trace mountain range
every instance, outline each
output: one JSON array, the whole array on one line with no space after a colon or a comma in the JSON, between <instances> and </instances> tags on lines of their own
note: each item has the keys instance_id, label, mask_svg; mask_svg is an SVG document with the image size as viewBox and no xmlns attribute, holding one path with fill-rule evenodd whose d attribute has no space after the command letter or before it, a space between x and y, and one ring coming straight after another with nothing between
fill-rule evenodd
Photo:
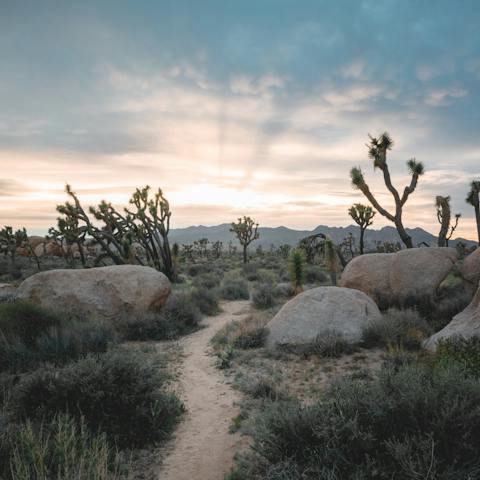
<instances>
[{"instance_id":1,"label":"mountain range","mask_svg":"<svg viewBox=\"0 0 480 480\"><path fill-rule=\"evenodd\" d=\"M295 230L283 226L277 227L259 227L260 238L253 243L251 247L261 246L268 249L272 244L277 247L284 244L295 245L303 238L315 234L322 233L329 236L335 243L339 243L351 233L358 240L360 230L358 226L352 225L345 227L331 227L320 225L313 230ZM231 241L237 245L235 236L230 230L230 224L223 224L215 226L193 226L171 230L169 235L171 243L191 244L196 240L207 238L210 242L221 241L226 245ZM396 228L390 226L386 226L378 230L368 228L365 234L365 243L367 247L372 247L378 242L400 242ZM405 229L412 238L414 245L425 243L430 246L437 246L437 237L421 228ZM454 246L460 241L470 247L476 245L475 241L458 238L449 242L449 246Z\"/></svg>"}]
</instances>

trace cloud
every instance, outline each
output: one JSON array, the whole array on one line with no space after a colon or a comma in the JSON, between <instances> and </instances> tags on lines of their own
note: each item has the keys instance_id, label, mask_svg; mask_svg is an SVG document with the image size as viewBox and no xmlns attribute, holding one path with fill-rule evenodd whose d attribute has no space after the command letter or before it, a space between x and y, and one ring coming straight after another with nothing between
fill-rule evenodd
<instances>
[{"instance_id":1,"label":"cloud","mask_svg":"<svg viewBox=\"0 0 480 480\"><path fill-rule=\"evenodd\" d=\"M454 100L462 98L468 96L468 91L465 89L457 87L453 87L449 88L441 88L430 90L427 94L424 100L427 105L435 107L451 105Z\"/></svg>"}]
</instances>

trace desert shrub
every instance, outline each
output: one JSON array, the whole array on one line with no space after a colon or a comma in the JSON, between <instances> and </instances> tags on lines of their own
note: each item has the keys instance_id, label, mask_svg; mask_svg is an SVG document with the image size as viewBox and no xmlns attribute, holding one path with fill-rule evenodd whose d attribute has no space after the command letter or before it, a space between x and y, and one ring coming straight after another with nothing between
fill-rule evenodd
<instances>
[{"instance_id":1,"label":"desert shrub","mask_svg":"<svg viewBox=\"0 0 480 480\"><path fill-rule=\"evenodd\" d=\"M91 434L82 419L78 422L68 415L57 415L50 422L43 424L38 427L29 422L20 427L10 445L11 458L8 466L3 473L6 480L47 480L51 479L64 480L119 480L125 472L125 467L121 468L119 457L109 444L104 434Z\"/></svg>"},{"instance_id":2,"label":"desert shrub","mask_svg":"<svg viewBox=\"0 0 480 480\"><path fill-rule=\"evenodd\" d=\"M409 309L414 310L431 325L433 331L438 331L448 324L455 315L465 309L472 299L470 297L461 283L441 285L435 295L431 296L422 294L401 298L393 299L379 292L375 292L374 296L377 304L381 311L385 311L392 308L403 310Z\"/></svg>"},{"instance_id":3,"label":"desert shrub","mask_svg":"<svg viewBox=\"0 0 480 480\"><path fill-rule=\"evenodd\" d=\"M180 326L191 327L196 327L201 317L200 311L193 298L191 291L181 291L172 293L169 297L162 312L165 317L171 322Z\"/></svg>"},{"instance_id":4,"label":"desert shrub","mask_svg":"<svg viewBox=\"0 0 480 480\"><path fill-rule=\"evenodd\" d=\"M218 314L220 310L217 293L215 291L204 288L195 288L191 293L193 301L202 314L208 315L210 316Z\"/></svg>"},{"instance_id":5,"label":"desert shrub","mask_svg":"<svg viewBox=\"0 0 480 480\"><path fill-rule=\"evenodd\" d=\"M0 370L9 370L13 372L29 370L47 362L57 366L85 356L89 353L101 353L107 351L108 347L116 341L112 328L101 322L91 320L77 321L69 320L58 326L45 327L44 331L38 335L0 336Z\"/></svg>"},{"instance_id":6,"label":"desert shrub","mask_svg":"<svg viewBox=\"0 0 480 480\"><path fill-rule=\"evenodd\" d=\"M203 263L199 264L194 264L190 265L187 269L187 273L192 277L194 277L201 274L206 274L212 271L212 266L206 263Z\"/></svg>"},{"instance_id":7,"label":"desert shrub","mask_svg":"<svg viewBox=\"0 0 480 480\"><path fill-rule=\"evenodd\" d=\"M264 327L258 327L240 329L234 337L232 341L233 346L237 348L243 349L260 348L264 346L266 338L268 334L268 330Z\"/></svg>"},{"instance_id":8,"label":"desert shrub","mask_svg":"<svg viewBox=\"0 0 480 480\"><path fill-rule=\"evenodd\" d=\"M255 308L262 309L267 309L272 307L275 303L274 288L272 284L268 283L262 283L255 286L252 297L253 304Z\"/></svg>"},{"instance_id":9,"label":"desert shrub","mask_svg":"<svg viewBox=\"0 0 480 480\"><path fill-rule=\"evenodd\" d=\"M188 330L184 326L170 321L166 316L161 313L156 313L152 312L143 314L131 315L126 315L121 317L116 320L116 327L120 335L123 340L131 341L166 340L175 338Z\"/></svg>"},{"instance_id":10,"label":"desert shrub","mask_svg":"<svg viewBox=\"0 0 480 480\"><path fill-rule=\"evenodd\" d=\"M175 396L166 393L162 388L166 380L165 375L149 362L147 356L120 350L108 352L99 356L89 356L65 367L58 369L50 368L38 370L23 378L13 389L11 402L13 418L20 420L29 419L34 420L51 419L58 413L68 413L78 419L84 418L86 424L92 432L102 431L121 447L137 446L159 439L168 431L181 411L181 405Z\"/></svg>"},{"instance_id":11,"label":"desert shrub","mask_svg":"<svg viewBox=\"0 0 480 480\"><path fill-rule=\"evenodd\" d=\"M277 276L275 272L270 269L268 269L262 268L257 271L257 282L260 284L264 284L275 285L277 281Z\"/></svg>"},{"instance_id":12,"label":"desert shrub","mask_svg":"<svg viewBox=\"0 0 480 480\"><path fill-rule=\"evenodd\" d=\"M250 263L243 264L242 267L242 273L245 278L249 281L256 281L258 277L258 272L260 265L256 262L248 262Z\"/></svg>"},{"instance_id":13,"label":"desert shrub","mask_svg":"<svg viewBox=\"0 0 480 480\"><path fill-rule=\"evenodd\" d=\"M291 283L280 283L276 285L275 284L274 290L273 292L275 297L285 297L287 298L293 296L295 292Z\"/></svg>"},{"instance_id":14,"label":"desert shrub","mask_svg":"<svg viewBox=\"0 0 480 480\"><path fill-rule=\"evenodd\" d=\"M314 265L306 265L304 269L304 274L305 282L311 284L327 283L330 280L324 270L320 266Z\"/></svg>"},{"instance_id":15,"label":"desert shrub","mask_svg":"<svg viewBox=\"0 0 480 480\"><path fill-rule=\"evenodd\" d=\"M438 340L437 349L437 356L440 362L444 362L448 363L453 362L460 364L467 373L478 378L480 377L480 337L477 336L468 338L459 336L451 338Z\"/></svg>"},{"instance_id":16,"label":"desert shrub","mask_svg":"<svg viewBox=\"0 0 480 480\"><path fill-rule=\"evenodd\" d=\"M378 346L401 345L408 350L416 349L420 348L424 339L428 336L432 334L432 330L428 322L415 310L410 309L404 310L400 310L393 308L388 310L378 319L369 321L362 333L363 341L367 346Z\"/></svg>"},{"instance_id":17,"label":"desert shrub","mask_svg":"<svg viewBox=\"0 0 480 480\"><path fill-rule=\"evenodd\" d=\"M60 327L61 323L61 318L48 310L28 302L22 301L15 301L17 302L0 303L0 330L1 336L7 340L14 339L18 339L27 345L33 345L38 337L47 331L54 327Z\"/></svg>"},{"instance_id":18,"label":"desert shrub","mask_svg":"<svg viewBox=\"0 0 480 480\"><path fill-rule=\"evenodd\" d=\"M202 274L195 277L192 282L194 286L200 289L212 289L216 287L220 284L222 277L223 276L215 272L208 273Z\"/></svg>"},{"instance_id":19,"label":"desert shrub","mask_svg":"<svg viewBox=\"0 0 480 480\"><path fill-rule=\"evenodd\" d=\"M294 401L269 403L256 419L251 456L244 457L230 478L246 480L265 479L339 480L377 479L381 480L430 478L439 480L470 479L478 478L480 471L480 452L478 448L478 436L480 432L480 381L464 376L460 370L451 366L433 368L417 363L395 369L384 368L376 379L369 382L348 378L333 385L322 400L315 404L306 406Z\"/></svg>"},{"instance_id":20,"label":"desert shrub","mask_svg":"<svg viewBox=\"0 0 480 480\"><path fill-rule=\"evenodd\" d=\"M354 351L354 346L349 343L340 332L333 330L324 330L321 334L317 335L313 341L307 344L292 349L293 350L308 356L312 355L324 358L335 358L347 353Z\"/></svg>"},{"instance_id":21,"label":"desert shrub","mask_svg":"<svg viewBox=\"0 0 480 480\"><path fill-rule=\"evenodd\" d=\"M252 378L247 379L239 385L241 390L242 391L257 399L266 399L275 401L287 398L287 394L279 389L277 385L271 378L263 376L256 376Z\"/></svg>"},{"instance_id":22,"label":"desert shrub","mask_svg":"<svg viewBox=\"0 0 480 480\"><path fill-rule=\"evenodd\" d=\"M231 274L226 274L220 286L219 291L220 297L227 300L238 300L242 299L247 300L250 298L248 283L244 279L237 275Z\"/></svg>"}]
</instances>

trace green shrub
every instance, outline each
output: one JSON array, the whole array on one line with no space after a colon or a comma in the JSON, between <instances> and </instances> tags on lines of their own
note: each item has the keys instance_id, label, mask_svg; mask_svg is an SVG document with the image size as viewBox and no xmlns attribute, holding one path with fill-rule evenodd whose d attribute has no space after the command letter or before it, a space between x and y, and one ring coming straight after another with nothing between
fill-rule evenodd
<instances>
[{"instance_id":1,"label":"green shrub","mask_svg":"<svg viewBox=\"0 0 480 480\"><path fill-rule=\"evenodd\" d=\"M139 314L134 316L130 315L124 316L116 320L116 326L119 333L123 340L131 341L166 340L173 339L180 335L186 331L186 326L174 323L161 313L151 313Z\"/></svg>"},{"instance_id":2,"label":"green shrub","mask_svg":"<svg viewBox=\"0 0 480 480\"><path fill-rule=\"evenodd\" d=\"M103 431L121 447L142 445L160 438L168 431L181 411L181 406L176 397L164 392L162 388L166 378L155 366L148 362L148 357L128 351L119 350L108 352L98 357L90 356L60 369L49 368L37 371L23 378L13 389L11 402L13 417L19 420L26 419L39 420L52 418L58 413L69 413L78 419L84 417L86 424L92 432Z\"/></svg>"},{"instance_id":3,"label":"green shrub","mask_svg":"<svg viewBox=\"0 0 480 480\"><path fill-rule=\"evenodd\" d=\"M117 454L108 443L105 434L91 434L86 427L82 419L78 422L68 415L56 415L51 422L36 427L30 421L20 427L10 445L11 455L9 468L5 469L3 478L14 480L48 480L52 479L61 480L120 480L125 473L125 468L121 469L119 458Z\"/></svg>"},{"instance_id":4,"label":"green shrub","mask_svg":"<svg viewBox=\"0 0 480 480\"><path fill-rule=\"evenodd\" d=\"M223 276L214 272L209 273L202 274L195 277L192 282L194 286L200 289L212 289L216 287L220 284L222 277Z\"/></svg>"},{"instance_id":5,"label":"green shrub","mask_svg":"<svg viewBox=\"0 0 480 480\"><path fill-rule=\"evenodd\" d=\"M268 332L268 330L264 327L252 327L254 328L240 330L234 337L232 341L233 346L237 348L244 349L260 348L264 346Z\"/></svg>"},{"instance_id":6,"label":"green shrub","mask_svg":"<svg viewBox=\"0 0 480 480\"><path fill-rule=\"evenodd\" d=\"M275 303L275 299L274 294L273 285L268 283L262 284L257 284L254 289L252 297L253 304L255 308L262 309L267 309L273 307Z\"/></svg>"},{"instance_id":7,"label":"green shrub","mask_svg":"<svg viewBox=\"0 0 480 480\"><path fill-rule=\"evenodd\" d=\"M299 352L308 356L312 355L324 358L334 358L342 356L344 354L354 352L354 347L346 340L342 334L334 330L325 330L314 339L311 343L298 347Z\"/></svg>"},{"instance_id":8,"label":"green shrub","mask_svg":"<svg viewBox=\"0 0 480 480\"><path fill-rule=\"evenodd\" d=\"M49 311L34 304L23 301L15 301L17 302L0 303L0 330L1 336L8 340L13 339L22 341L27 346L33 345L38 337L54 327L61 327L61 318Z\"/></svg>"},{"instance_id":9,"label":"green shrub","mask_svg":"<svg viewBox=\"0 0 480 480\"><path fill-rule=\"evenodd\" d=\"M180 292L174 292L169 297L162 312L167 319L174 324L178 325L180 330L184 327L196 327L201 317L201 313L192 296L191 291L184 291Z\"/></svg>"},{"instance_id":10,"label":"green shrub","mask_svg":"<svg viewBox=\"0 0 480 480\"><path fill-rule=\"evenodd\" d=\"M258 277L259 264L255 262L248 262L250 263L243 264L242 267L242 273L245 278L249 281L255 281L259 278Z\"/></svg>"},{"instance_id":11,"label":"green shrub","mask_svg":"<svg viewBox=\"0 0 480 480\"><path fill-rule=\"evenodd\" d=\"M218 301L218 297L215 291L200 287L193 290L192 294L192 298L195 304L198 308L202 314L211 316L219 313L220 309Z\"/></svg>"},{"instance_id":12,"label":"green shrub","mask_svg":"<svg viewBox=\"0 0 480 480\"><path fill-rule=\"evenodd\" d=\"M220 286L219 293L221 298L228 300L242 300L240 299L248 300L250 297L249 291L248 284L244 279L239 276L235 274L226 274Z\"/></svg>"},{"instance_id":13,"label":"green shrub","mask_svg":"<svg viewBox=\"0 0 480 480\"><path fill-rule=\"evenodd\" d=\"M108 347L116 341L111 328L102 322L94 321L76 321L70 320L59 326L50 327L32 338L24 335L16 337L12 335L0 335L0 370L8 370L13 372L29 370L43 363L51 363L56 366L65 364L69 361L83 357L89 353L101 353L107 351Z\"/></svg>"},{"instance_id":14,"label":"green shrub","mask_svg":"<svg viewBox=\"0 0 480 480\"><path fill-rule=\"evenodd\" d=\"M478 378L480 377L480 337L477 336L468 338L459 336L451 338L438 340L437 349L437 356L440 362L454 362L460 364L467 373Z\"/></svg>"},{"instance_id":15,"label":"green shrub","mask_svg":"<svg viewBox=\"0 0 480 480\"><path fill-rule=\"evenodd\" d=\"M320 266L314 265L306 265L304 270L304 274L305 282L311 284L316 284L327 283L329 280L329 278L325 272Z\"/></svg>"},{"instance_id":16,"label":"green shrub","mask_svg":"<svg viewBox=\"0 0 480 480\"><path fill-rule=\"evenodd\" d=\"M409 350L418 349L420 348L424 339L433 333L431 328L427 321L421 317L417 311L412 309L402 310L391 308L384 313L380 319L370 321L363 330L362 335L364 343L368 346L378 346L401 345Z\"/></svg>"},{"instance_id":17,"label":"green shrub","mask_svg":"<svg viewBox=\"0 0 480 480\"><path fill-rule=\"evenodd\" d=\"M269 403L256 420L251 453L242 460L230 478L255 480L266 479L339 480L377 479L381 480L402 479L463 480L480 478L480 451L477 446L480 430L480 381L463 375L460 369L452 367L430 367L420 364L411 364L396 369L384 368L376 379L369 381L346 379L333 385L322 400L308 407L294 401Z\"/></svg>"},{"instance_id":18,"label":"green shrub","mask_svg":"<svg viewBox=\"0 0 480 480\"><path fill-rule=\"evenodd\" d=\"M260 284L264 284L275 285L277 281L277 276L275 272L270 269L267 269L263 268L258 270L257 275L257 282Z\"/></svg>"}]
</instances>

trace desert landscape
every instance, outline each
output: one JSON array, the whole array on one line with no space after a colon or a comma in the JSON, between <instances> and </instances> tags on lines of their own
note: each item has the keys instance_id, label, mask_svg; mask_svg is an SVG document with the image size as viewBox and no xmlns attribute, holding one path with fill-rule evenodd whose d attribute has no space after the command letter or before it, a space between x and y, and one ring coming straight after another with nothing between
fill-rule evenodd
<instances>
[{"instance_id":1,"label":"desert landscape","mask_svg":"<svg viewBox=\"0 0 480 480\"><path fill-rule=\"evenodd\" d=\"M46 2L46 10L6 1L0 23L9 72L0 70L0 97L5 99L5 114L0 113L0 384L0 479L17 480L480 480L480 198L478 86L480 79L479 4L465 0L454 6L447 2L266 2L218 2L122 2L102 5ZM384 42L396 53L413 55L392 68ZM409 42L387 21L398 18L405 23ZM319 55L314 85L310 85L312 51ZM365 38L360 27L376 28L377 36ZM22 34L37 31L38 45ZM382 64L366 55L375 47ZM316 77L331 65L332 78ZM29 105L9 101L24 94ZM25 53L25 58L12 53L13 43ZM255 59L256 76L246 76ZM449 45L436 42L449 33ZM32 84L33 72L45 83ZM98 78L108 77L107 90Z\"/></svg>"}]
</instances>

